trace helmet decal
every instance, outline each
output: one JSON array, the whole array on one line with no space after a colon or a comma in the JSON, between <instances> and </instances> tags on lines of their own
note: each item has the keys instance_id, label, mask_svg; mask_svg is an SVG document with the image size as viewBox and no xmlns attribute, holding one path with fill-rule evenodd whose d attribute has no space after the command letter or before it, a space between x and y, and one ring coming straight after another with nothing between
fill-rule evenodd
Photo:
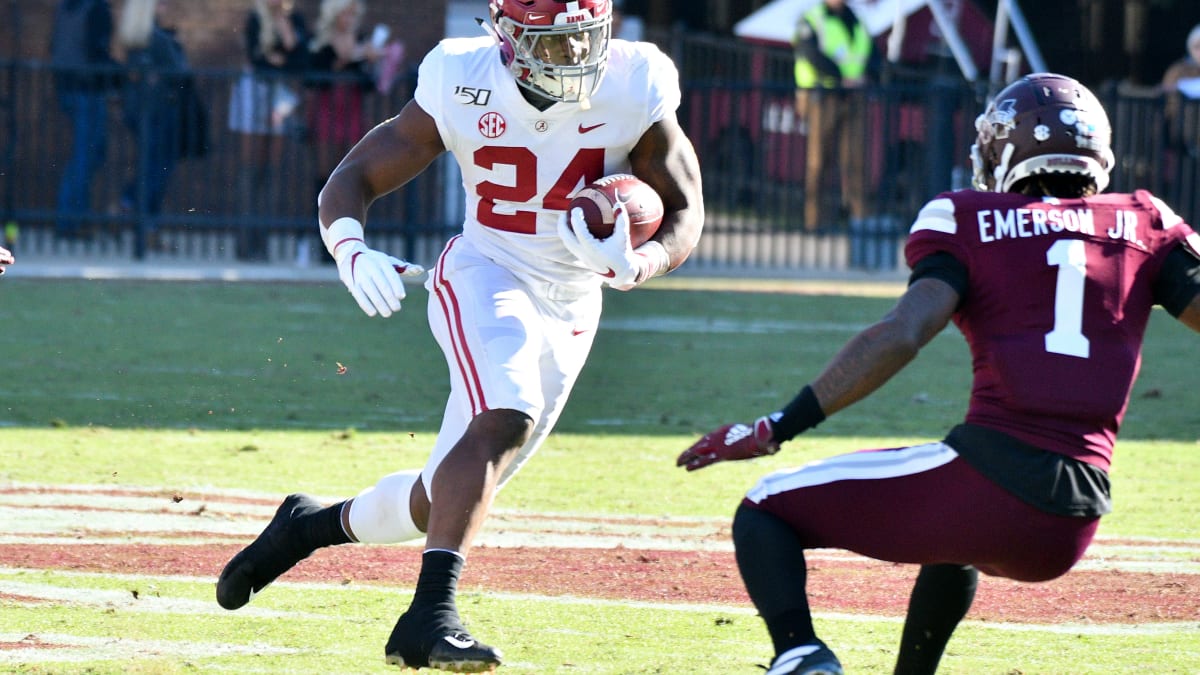
<instances>
[{"instance_id":1,"label":"helmet decal","mask_svg":"<svg viewBox=\"0 0 1200 675\"><path fill-rule=\"evenodd\" d=\"M1098 193L1107 187L1110 172L1115 162L1111 147L1111 127L1103 107L1091 91L1072 78L1050 73L1036 73L1007 85L976 120L977 137L970 149L976 189L1000 192L1009 191L1016 182L1036 174L1065 173L1089 176L1094 182Z\"/></svg>"}]
</instances>

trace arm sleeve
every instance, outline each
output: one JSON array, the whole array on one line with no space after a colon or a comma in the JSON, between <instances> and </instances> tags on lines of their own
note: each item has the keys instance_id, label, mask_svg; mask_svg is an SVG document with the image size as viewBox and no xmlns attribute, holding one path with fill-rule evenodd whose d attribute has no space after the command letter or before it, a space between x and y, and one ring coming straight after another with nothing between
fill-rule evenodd
<instances>
[{"instance_id":1,"label":"arm sleeve","mask_svg":"<svg viewBox=\"0 0 1200 675\"><path fill-rule=\"evenodd\" d=\"M961 299L966 297L968 286L968 274L966 266L960 261L948 252L940 251L924 256L914 266L908 282L910 286L921 278L933 278L941 280L951 286L958 294Z\"/></svg>"},{"instance_id":2,"label":"arm sleeve","mask_svg":"<svg viewBox=\"0 0 1200 675\"><path fill-rule=\"evenodd\" d=\"M417 82L413 97L423 110L435 119L440 119L442 114L441 99L436 95L445 75L443 46L439 44L425 56L418 68Z\"/></svg>"},{"instance_id":3,"label":"arm sleeve","mask_svg":"<svg viewBox=\"0 0 1200 675\"><path fill-rule=\"evenodd\" d=\"M649 122L653 123L661 120L677 110L681 102L681 93L678 71L673 61L659 49L655 48L650 52L647 60L650 92L647 98L652 107L649 112Z\"/></svg>"},{"instance_id":4,"label":"arm sleeve","mask_svg":"<svg viewBox=\"0 0 1200 675\"><path fill-rule=\"evenodd\" d=\"M445 147L449 150L456 141L453 135L453 131L446 123L443 98L439 95L442 90L440 83L447 81L454 81L453 77L447 75L445 42L441 42L428 52L419 65L416 87L412 99L434 120Z\"/></svg>"},{"instance_id":5,"label":"arm sleeve","mask_svg":"<svg viewBox=\"0 0 1200 675\"><path fill-rule=\"evenodd\" d=\"M1161 305L1174 317L1178 317L1200 291L1200 260L1191 254L1181 244L1174 247L1167 256L1153 285L1154 300Z\"/></svg>"}]
</instances>

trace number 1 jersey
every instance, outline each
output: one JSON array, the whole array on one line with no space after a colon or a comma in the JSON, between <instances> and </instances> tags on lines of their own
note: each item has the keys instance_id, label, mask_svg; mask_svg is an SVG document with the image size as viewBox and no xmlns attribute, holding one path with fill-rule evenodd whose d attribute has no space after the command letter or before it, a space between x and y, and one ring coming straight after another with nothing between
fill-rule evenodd
<instances>
[{"instance_id":1,"label":"number 1 jersey","mask_svg":"<svg viewBox=\"0 0 1200 675\"><path fill-rule=\"evenodd\" d=\"M1197 237L1189 226L1151 193L1107 194L1080 199L1031 198L1020 194L961 191L941 194L922 208L911 229L905 255L909 266L937 251L951 254L967 268L966 297L953 318L972 350L973 384L966 421L1003 432L1041 448L1070 456L1108 470L1115 440L1140 364L1142 338L1155 300L1154 285L1167 254L1186 237Z\"/></svg>"}]
</instances>

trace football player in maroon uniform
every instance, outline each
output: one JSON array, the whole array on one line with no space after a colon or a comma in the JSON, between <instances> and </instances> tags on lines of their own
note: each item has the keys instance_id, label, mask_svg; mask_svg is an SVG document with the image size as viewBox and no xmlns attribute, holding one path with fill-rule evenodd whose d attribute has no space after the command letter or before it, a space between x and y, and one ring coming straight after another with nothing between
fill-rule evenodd
<instances>
[{"instance_id":1,"label":"football player in maroon uniform","mask_svg":"<svg viewBox=\"0 0 1200 675\"><path fill-rule=\"evenodd\" d=\"M979 572L1022 581L1046 581L1064 574L1082 557L1110 506L1108 470L1117 434L1139 366L1143 335L1154 304L1200 333L1200 236L1151 193L1103 194L1114 162L1109 121L1096 96L1072 78L1041 72L1005 87L976 122L978 136L971 150L977 189L940 194L921 209L911 228L905 254L912 271L907 290L885 317L850 340L789 405L752 423L727 425L705 436L678 457L677 464L693 471L719 461L746 459L776 452L781 444L876 390L910 362L924 345L953 321L971 347L974 376L967 418L939 442L853 453L766 475L746 495L733 519L733 537L739 571L774 643L775 657L767 675L842 673L837 657L815 634L806 593L805 549L844 548L876 559L921 565L908 607L895 673L933 673L952 633L973 602Z\"/></svg>"}]
</instances>

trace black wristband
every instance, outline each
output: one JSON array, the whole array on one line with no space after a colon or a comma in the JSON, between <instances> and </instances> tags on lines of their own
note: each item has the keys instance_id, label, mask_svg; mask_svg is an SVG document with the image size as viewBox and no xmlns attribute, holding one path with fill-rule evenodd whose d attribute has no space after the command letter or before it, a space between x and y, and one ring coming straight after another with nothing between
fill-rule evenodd
<instances>
[{"instance_id":1,"label":"black wristband","mask_svg":"<svg viewBox=\"0 0 1200 675\"><path fill-rule=\"evenodd\" d=\"M773 440L777 443L782 443L790 440L801 433L816 426L826 418L811 387L806 385L799 393L782 411L771 416L773 432Z\"/></svg>"}]
</instances>

